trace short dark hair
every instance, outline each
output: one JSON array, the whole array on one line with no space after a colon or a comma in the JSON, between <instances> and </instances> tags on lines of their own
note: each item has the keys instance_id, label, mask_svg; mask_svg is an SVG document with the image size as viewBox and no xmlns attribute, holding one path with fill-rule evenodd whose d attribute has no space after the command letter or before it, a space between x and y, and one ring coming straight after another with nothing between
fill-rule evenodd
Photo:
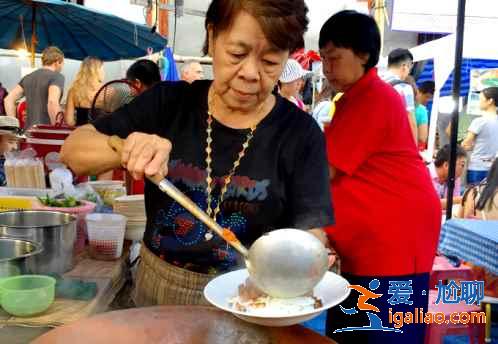
<instances>
[{"instance_id":1,"label":"short dark hair","mask_svg":"<svg viewBox=\"0 0 498 344\"><path fill-rule=\"evenodd\" d=\"M451 146L448 144L444 146L437 152L434 162L435 167L441 167L445 162L449 162L450 158ZM466 158L467 154L465 150L459 145L457 145L457 148L456 153L457 159L462 158Z\"/></svg>"},{"instance_id":2,"label":"short dark hair","mask_svg":"<svg viewBox=\"0 0 498 344\"><path fill-rule=\"evenodd\" d=\"M408 61L412 62L414 59L412 53L407 49L402 48L398 48L391 51L388 56L388 67L395 66L399 66L404 63Z\"/></svg>"},{"instance_id":3,"label":"short dark hair","mask_svg":"<svg viewBox=\"0 0 498 344\"><path fill-rule=\"evenodd\" d=\"M215 36L227 29L232 25L234 19L242 10L252 15L257 20L261 27L267 40L274 46L280 50L292 52L304 46L304 41L303 37L307 29L309 21L307 17L308 9L303 0L212 0L207 11L205 22L206 36L203 49L203 53L207 55L209 51L208 27L212 26Z\"/></svg>"},{"instance_id":4,"label":"short dark hair","mask_svg":"<svg viewBox=\"0 0 498 344\"><path fill-rule=\"evenodd\" d=\"M482 92L486 99L491 99L494 101L494 105L497 106L498 106L498 87L489 87L482 90Z\"/></svg>"},{"instance_id":5,"label":"short dark hair","mask_svg":"<svg viewBox=\"0 0 498 344\"><path fill-rule=\"evenodd\" d=\"M321 28L319 39L319 48L321 49L331 42L337 47L351 49L356 55L368 53L369 58L365 66L365 72L377 65L381 47L381 39L378 27L374 19L370 16L351 10L345 10L337 13L330 17Z\"/></svg>"},{"instance_id":6,"label":"short dark hair","mask_svg":"<svg viewBox=\"0 0 498 344\"><path fill-rule=\"evenodd\" d=\"M434 81L423 81L418 87L419 94L420 93L426 94L430 94L434 95L435 91L435 85Z\"/></svg>"},{"instance_id":7,"label":"short dark hair","mask_svg":"<svg viewBox=\"0 0 498 344\"><path fill-rule=\"evenodd\" d=\"M147 86L151 86L158 82L160 82L161 78L159 68L156 63L150 60L146 59L139 59L129 67L126 74L126 78L130 80L136 79L140 80L143 84Z\"/></svg>"}]
</instances>

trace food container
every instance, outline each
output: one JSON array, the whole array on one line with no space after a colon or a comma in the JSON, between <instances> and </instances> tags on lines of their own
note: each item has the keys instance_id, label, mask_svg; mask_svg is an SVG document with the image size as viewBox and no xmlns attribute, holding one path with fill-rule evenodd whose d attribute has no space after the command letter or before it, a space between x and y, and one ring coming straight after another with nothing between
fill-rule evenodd
<instances>
[{"instance_id":1,"label":"food container","mask_svg":"<svg viewBox=\"0 0 498 344\"><path fill-rule=\"evenodd\" d=\"M95 259L100 260L113 260L117 259L121 256L123 247L124 237L126 226L126 217L118 214L104 214L94 213L86 216L90 251L90 256Z\"/></svg>"},{"instance_id":2,"label":"food container","mask_svg":"<svg viewBox=\"0 0 498 344\"><path fill-rule=\"evenodd\" d=\"M42 248L39 244L29 241L11 238L0 238L0 280L4 278L23 274L32 273L32 269L34 264L34 257L38 254L42 252Z\"/></svg>"},{"instance_id":3,"label":"food container","mask_svg":"<svg viewBox=\"0 0 498 344\"><path fill-rule=\"evenodd\" d=\"M78 254L84 250L88 236L87 231L85 217L94 211L96 204L88 201L82 200L80 206L72 207L52 207L46 206L40 203L33 206L34 209L41 210L55 211L59 212L68 213L73 215L77 217L77 236L74 249L74 254Z\"/></svg>"},{"instance_id":4,"label":"food container","mask_svg":"<svg viewBox=\"0 0 498 344\"><path fill-rule=\"evenodd\" d=\"M3 279L0 282L0 304L5 311L13 315L21 317L30 316L41 313L48 309L54 300L55 294L55 287L56 281L53 277L38 275L23 275Z\"/></svg>"},{"instance_id":5,"label":"food container","mask_svg":"<svg viewBox=\"0 0 498 344\"><path fill-rule=\"evenodd\" d=\"M126 188L123 181L92 181L87 183L90 186L97 192L103 201L104 205L112 208L114 204L116 198L126 195Z\"/></svg>"},{"instance_id":6,"label":"food container","mask_svg":"<svg viewBox=\"0 0 498 344\"><path fill-rule=\"evenodd\" d=\"M127 219L125 239L133 241L141 241L143 238L146 226L146 215L144 199L144 195L137 195L123 196L115 199L113 211L126 217Z\"/></svg>"},{"instance_id":7,"label":"food container","mask_svg":"<svg viewBox=\"0 0 498 344\"><path fill-rule=\"evenodd\" d=\"M42 188L46 188L45 174L43 161L28 154L24 155L22 153L18 156L12 154L8 154L4 165L6 182L8 187L19 188L34 188L38 189Z\"/></svg>"},{"instance_id":8,"label":"food container","mask_svg":"<svg viewBox=\"0 0 498 344\"><path fill-rule=\"evenodd\" d=\"M35 197L21 196L0 196L0 212L6 211L21 210L25 210L32 209L35 204L37 203L37 199Z\"/></svg>"},{"instance_id":9,"label":"food container","mask_svg":"<svg viewBox=\"0 0 498 344\"><path fill-rule=\"evenodd\" d=\"M0 237L18 238L24 240L32 241L41 245L44 251L33 257L33 261L32 272L38 274L62 274L70 270L74 267L74 259L73 252L76 239L76 217L70 214L59 212L39 210L26 210L22 211L9 211L0 213Z\"/></svg>"},{"instance_id":10,"label":"food container","mask_svg":"<svg viewBox=\"0 0 498 344\"><path fill-rule=\"evenodd\" d=\"M126 228L125 235L125 239L132 241L142 241L145 233L146 225L142 223L132 223L128 222Z\"/></svg>"}]
</instances>

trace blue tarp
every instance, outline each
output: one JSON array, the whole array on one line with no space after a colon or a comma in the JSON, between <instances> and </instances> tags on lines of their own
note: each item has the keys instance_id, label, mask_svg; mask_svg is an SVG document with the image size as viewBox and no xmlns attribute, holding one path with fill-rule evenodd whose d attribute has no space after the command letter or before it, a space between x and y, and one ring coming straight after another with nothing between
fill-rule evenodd
<instances>
[{"instance_id":1,"label":"blue tarp","mask_svg":"<svg viewBox=\"0 0 498 344\"><path fill-rule=\"evenodd\" d=\"M35 26L37 41L36 52L41 52L48 46L54 45L61 49L67 58L81 60L88 56L95 56L105 61L142 57L147 55L147 48L152 48L154 52L162 50L167 45L167 40L156 33L152 33L147 26L134 23L112 15L89 9L83 6L58 0L43 0L31 1L9 0L0 0L0 48L7 49L20 49L31 45L33 14L35 19Z\"/></svg>"},{"instance_id":2,"label":"blue tarp","mask_svg":"<svg viewBox=\"0 0 498 344\"><path fill-rule=\"evenodd\" d=\"M468 96L470 84L470 70L475 69L498 68L498 60L467 59L463 59L462 63L461 74L461 88L460 95L464 97ZM427 61L422 72L417 80L417 84L421 83L428 80L434 80L434 63L432 59ZM452 94L454 71L452 73L444 85L440 92L440 96L451 96Z\"/></svg>"}]
</instances>

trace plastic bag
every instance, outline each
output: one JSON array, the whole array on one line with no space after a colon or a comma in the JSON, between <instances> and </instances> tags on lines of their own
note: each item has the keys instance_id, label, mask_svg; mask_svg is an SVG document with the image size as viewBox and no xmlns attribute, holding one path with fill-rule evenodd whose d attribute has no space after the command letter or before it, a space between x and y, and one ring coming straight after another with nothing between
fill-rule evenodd
<instances>
[{"instance_id":1,"label":"plastic bag","mask_svg":"<svg viewBox=\"0 0 498 344\"><path fill-rule=\"evenodd\" d=\"M63 194L69 196L75 196L75 188L73 184L73 176L70 170L64 167L62 168L57 168L52 171L49 175L49 179L52 190L54 190L55 194Z\"/></svg>"},{"instance_id":2,"label":"plastic bag","mask_svg":"<svg viewBox=\"0 0 498 344\"><path fill-rule=\"evenodd\" d=\"M98 193L87 183L79 184L75 186L73 184L73 176L71 171L64 167L54 169L49 175L50 182L52 189L56 195L63 195L66 197L72 197L79 201L84 200L94 203L99 207L103 205L102 199Z\"/></svg>"},{"instance_id":3,"label":"plastic bag","mask_svg":"<svg viewBox=\"0 0 498 344\"><path fill-rule=\"evenodd\" d=\"M89 185L86 183L81 183L83 184L78 184L75 188L75 193L74 197L75 197L79 200L84 200L92 202L96 204L97 205L97 209L103 205L103 201L99 194Z\"/></svg>"}]
</instances>

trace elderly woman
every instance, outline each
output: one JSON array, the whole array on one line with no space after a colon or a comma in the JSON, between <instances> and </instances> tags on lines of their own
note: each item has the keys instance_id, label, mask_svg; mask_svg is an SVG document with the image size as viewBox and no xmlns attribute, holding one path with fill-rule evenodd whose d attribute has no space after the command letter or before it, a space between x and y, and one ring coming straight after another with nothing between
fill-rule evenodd
<instances>
[{"instance_id":1,"label":"elderly woman","mask_svg":"<svg viewBox=\"0 0 498 344\"><path fill-rule=\"evenodd\" d=\"M62 159L78 174L101 172L123 165L136 179L159 174L164 175L219 223L235 232L244 245L250 245L265 232L284 227L291 227L309 230L323 240L327 239L320 228L333 222L327 170L324 139L315 121L289 102L272 93L290 53L296 48L307 26L307 9L303 0L213 0L207 12L205 25L207 34L204 51L213 58L214 81L178 82L164 82L143 93L128 105L109 116L76 130L66 141L62 150ZM169 304L198 304L207 302L202 297L203 287L217 274L233 269L240 265L240 258L236 252L178 204L160 191L157 186L147 181L145 188L147 225L135 289L133 295L136 305ZM122 155L118 156L109 146L109 134L126 138Z\"/></svg>"},{"instance_id":2,"label":"elderly woman","mask_svg":"<svg viewBox=\"0 0 498 344\"><path fill-rule=\"evenodd\" d=\"M382 296L371 303L380 309L371 313L381 319L384 327L393 327L388 318L388 310L392 308L392 313L427 308L428 298L429 276L436 250L441 218L441 207L427 170L413 141L405 109L399 96L393 88L379 78L375 66L378 61L381 41L377 25L372 17L352 11L342 11L331 17L321 29L319 43L325 76L334 89L344 93L337 103L334 117L326 132L327 150L336 220L336 225L327 228L329 239L341 258L341 270L352 285L358 284ZM402 328L403 333L376 331L360 331L333 333L337 328L369 326L366 315L346 315L337 307L329 312L327 322L327 334L340 343L423 343L424 329L422 325L407 325ZM396 286L392 281L405 281L407 285L398 292L410 298L405 302L394 297ZM354 291L342 306L349 309L357 307L358 293Z\"/></svg>"}]
</instances>

